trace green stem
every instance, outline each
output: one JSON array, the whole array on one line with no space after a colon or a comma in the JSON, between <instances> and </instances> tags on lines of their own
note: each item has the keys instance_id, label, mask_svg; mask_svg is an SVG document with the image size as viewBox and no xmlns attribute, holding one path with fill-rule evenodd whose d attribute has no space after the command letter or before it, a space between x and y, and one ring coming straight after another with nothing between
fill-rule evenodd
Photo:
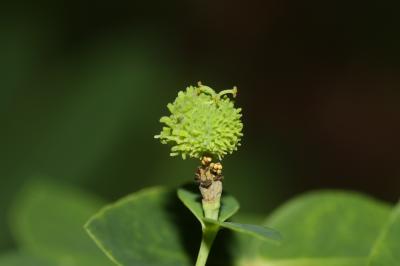
<instances>
[{"instance_id":1,"label":"green stem","mask_svg":"<svg viewBox=\"0 0 400 266\"><path fill-rule=\"evenodd\" d=\"M195 266L205 266L214 240L218 232L218 226L209 226L207 225L203 230L202 240L201 243L200 248Z\"/></svg>"},{"instance_id":2,"label":"green stem","mask_svg":"<svg viewBox=\"0 0 400 266\"><path fill-rule=\"evenodd\" d=\"M204 213L205 218L211 219L217 221L219 216L219 212L221 204L220 202L222 190L222 181L214 181L209 187L205 188L200 186L200 190L203 198L202 201L202 206ZM202 239L200 248L197 259L196 266L205 266L214 240L220 228L218 224L210 223L206 221L202 221Z\"/></svg>"},{"instance_id":3,"label":"green stem","mask_svg":"<svg viewBox=\"0 0 400 266\"><path fill-rule=\"evenodd\" d=\"M203 210L204 212L204 216L207 218L215 220L218 220L220 207L220 200L219 198L213 201L207 201L203 200L202 203Z\"/></svg>"}]
</instances>

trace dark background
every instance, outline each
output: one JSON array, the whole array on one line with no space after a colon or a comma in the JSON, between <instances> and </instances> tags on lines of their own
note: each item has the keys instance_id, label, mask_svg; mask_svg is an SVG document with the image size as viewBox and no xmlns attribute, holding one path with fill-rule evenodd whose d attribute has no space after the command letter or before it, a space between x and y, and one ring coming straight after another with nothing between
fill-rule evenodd
<instances>
[{"instance_id":1,"label":"dark background","mask_svg":"<svg viewBox=\"0 0 400 266\"><path fill-rule=\"evenodd\" d=\"M243 108L245 136L239 151L225 159L225 187L240 200L243 212L266 213L295 194L314 189L325 188L350 189L366 193L394 203L400 194L400 48L400 4L386 1L295 1L159 1L88 3L69 1L44 1L34 2L15 1L0 4L0 173L0 247L5 248L12 245L6 223L6 214L15 194L29 178L49 178L62 184L74 184L111 201L146 186L160 184L175 185L192 179L198 161L170 158L168 149L152 138L162 129L158 119L167 113L166 104L174 99L177 91L201 81L217 90L239 86L237 105Z\"/></svg>"}]
</instances>

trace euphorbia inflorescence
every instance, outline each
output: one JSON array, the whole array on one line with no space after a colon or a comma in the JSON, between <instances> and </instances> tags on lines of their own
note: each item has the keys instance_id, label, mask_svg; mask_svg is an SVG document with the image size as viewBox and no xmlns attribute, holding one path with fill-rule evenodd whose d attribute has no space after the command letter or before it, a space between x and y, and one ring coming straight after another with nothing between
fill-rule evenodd
<instances>
[{"instance_id":1,"label":"euphorbia inflorescence","mask_svg":"<svg viewBox=\"0 0 400 266\"><path fill-rule=\"evenodd\" d=\"M197 87L190 86L184 91L180 91L174 102L167 105L171 115L160 118L160 122L165 124L160 134L155 137L160 139L162 144L172 144L171 152L171 156L181 155L183 159L190 157L201 159L201 165L196 169L195 180L198 182L200 191L202 195L202 204L205 217L213 219L218 219L222 189L222 164L219 162L213 162L213 158L217 156L220 161L225 155L233 153L239 145L242 134L243 125L241 121L241 108L235 108L232 99L227 96L232 95L235 99L237 92L237 87L217 93L210 87L203 85L199 82Z\"/></svg>"},{"instance_id":2,"label":"euphorbia inflorescence","mask_svg":"<svg viewBox=\"0 0 400 266\"><path fill-rule=\"evenodd\" d=\"M165 124L160 134L155 137L160 139L162 144L172 144L170 156L174 156L181 155L184 160L187 156L200 159L205 155L217 156L220 160L226 155L235 151L240 144L240 140L242 136L241 108L235 108L233 102L228 96L230 93L234 98L237 93L236 87L216 93L213 89L207 86L203 85L199 82L197 87L190 86L184 91L180 91L174 102L167 105L171 115L160 118L160 122Z\"/></svg>"}]
</instances>

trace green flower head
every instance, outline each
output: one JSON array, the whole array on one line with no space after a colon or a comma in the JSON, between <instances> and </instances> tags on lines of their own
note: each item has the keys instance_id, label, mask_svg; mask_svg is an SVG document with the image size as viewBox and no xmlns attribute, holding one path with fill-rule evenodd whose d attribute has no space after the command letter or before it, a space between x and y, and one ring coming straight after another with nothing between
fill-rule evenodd
<instances>
[{"instance_id":1,"label":"green flower head","mask_svg":"<svg viewBox=\"0 0 400 266\"><path fill-rule=\"evenodd\" d=\"M186 157L201 158L205 155L217 156L220 160L227 154L231 154L240 144L240 140L243 135L242 133L243 125L241 121L241 108L235 108L233 102L228 96L230 93L235 98L237 91L236 87L230 90L224 90L218 93L211 88L203 85L199 82L197 87L190 86L184 91L180 91L174 102L167 105L170 112L170 116L165 116L160 119L161 123L165 124L160 134L154 137L159 138L163 144L172 144L170 156L174 156L181 155L184 160Z\"/></svg>"}]
</instances>

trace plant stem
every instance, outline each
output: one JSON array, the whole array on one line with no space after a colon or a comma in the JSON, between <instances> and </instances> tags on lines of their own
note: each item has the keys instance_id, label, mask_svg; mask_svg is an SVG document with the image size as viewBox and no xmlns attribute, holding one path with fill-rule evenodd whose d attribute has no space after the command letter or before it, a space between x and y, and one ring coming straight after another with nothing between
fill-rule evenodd
<instances>
[{"instance_id":1,"label":"plant stem","mask_svg":"<svg viewBox=\"0 0 400 266\"><path fill-rule=\"evenodd\" d=\"M199 186L202 197L202 207L204 212L204 216L209 219L218 220L220 207L220 203L222 191L222 182L220 181L213 181L210 186L206 187Z\"/></svg>"},{"instance_id":2,"label":"plant stem","mask_svg":"<svg viewBox=\"0 0 400 266\"><path fill-rule=\"evenodd\" d=\"M203 228L203 233L200 248L195 266L205 266L207 261L208 257L210 251L214 240L217 234L219 229L218 226L214 226L210 225Z\"/></svg>"},{"instance_id":3,"label":"plant stem","mask_svg":"<svg viewBox=\"0 0 400 266\"><path fill-rule=\"evenodd\" d=\"M199 187L202 197L202 206L205 218L211 219L217 221L219 216L219 212L221 204L222 184L220 176L222 167L220 164L211 164L211 158L207 157L203 157L202 162L203 166L198 168L197 179L201 182ZM214 240L218 232L219 228L219 224L209 223L203 220L202 225L202 241L195 266L205 266Z\"/></svg>"},{"instance_id":4,"label":"plant stem","mask_svg":"<svg viewBox=\"0 0 400 266\"><path fill-rule=\"evenodd\" d=\"M203 200L202 203L202 205L205 217L208 218L215 220L218 220L219 213L220 207L220 198L218 198L213 201L207 201Z\"/></svg>"},{"instance_id":5,"label":"plant stem","mask_svg":"<svg viewBox=\"0 0 400 266\"><path fill-rule=\"evenodd\" d=\"M207 259L212 246L214 240L219 230L219 226L208 223L205 223L202 232L202 239L200 248L197 259L196 266L202 266L206 265ZM204 213L205 217L211 219L218 220L220 205L220 199L219 197L213 201L202 201Z\"/></svg>"}]
</instances>

